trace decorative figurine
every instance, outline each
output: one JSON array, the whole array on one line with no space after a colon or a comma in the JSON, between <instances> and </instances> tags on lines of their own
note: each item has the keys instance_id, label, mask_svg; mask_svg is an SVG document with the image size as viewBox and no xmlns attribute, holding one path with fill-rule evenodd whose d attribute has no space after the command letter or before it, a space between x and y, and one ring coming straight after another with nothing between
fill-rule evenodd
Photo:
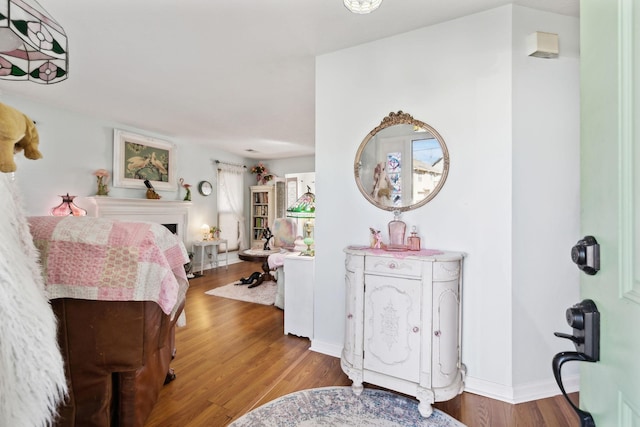
<instances>
[{"instance_id":1,"label":"decorative figurine","mask_svg":"<svg viewBox=\"0 0 640 427\"><path fill-rule=\"evenodd\" d=\"M265 244L264 242L263 250L267 251L271 249L269 245L270 239L274 236L268 226L262 231L262 238L266 239Z\"/></svg>"},{"instance_id":2,"label":"decorative figurine","mask_svg":"<svg viewBox=\"0 0 640 427\"><path fill-rule=\"evenodd\" d=\"M160 195L155 192L154 188L148 179L143 181L145 182L144 183L147 188L146 194L146 198L149 199L160 199L161 197Z\"/></svg>"},{"instance_id":3,"label":"decorative figurine","mask_svg":"<svg viewBox=\"0 0 640 427\"><path fill-rule=\"evenodd\" d=\"M372 248L379 249L381 248L382 242L381 234L380 230L376 230L371 227L370 226L371 238L371 243L370 245Z\"/></svg>"},{"instance_id":4,"label":"decorative figurine","mask_svg":"<svg viewBox=\"0 0 640 427\"><path fill-rule=\"evenodd\" d=\"M179 181L180 185L186 190L186 193L183 200L186 201L191 201L191 189L190 191L191 185L186 183L185 183L183 178L180 178Z\"/></svg>"}]
</instances>

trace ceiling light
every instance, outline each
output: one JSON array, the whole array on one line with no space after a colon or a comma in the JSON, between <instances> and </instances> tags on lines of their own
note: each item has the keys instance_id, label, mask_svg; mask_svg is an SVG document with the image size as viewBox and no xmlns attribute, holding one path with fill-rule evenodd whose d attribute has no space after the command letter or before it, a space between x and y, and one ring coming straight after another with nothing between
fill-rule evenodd
<instances>
[{"instance_id":1,"label":"ceiling light","mask_svg":"<svg viewBox=\"0 0 640 427\"><path fill-rule=\"evenodd\" d=\"M27 80L44 84L52 84L66 79L68 75L68 61L67 38L63 28L34 0L0 0L0 36L4 40L0 45L0 79L13 80Z\"/></svg>"},{"instance_id":2,"label":"ceiling light","mask_svg":"<svg viewBox=\"0 0 640 427\"><path fill-rule=\"evenodd\" d=\"M377 9L381 5L382 0L344 0L344 4L347 9L354 13L359 14L366 14L371 12Z\"/></svg>"}]
</instances>

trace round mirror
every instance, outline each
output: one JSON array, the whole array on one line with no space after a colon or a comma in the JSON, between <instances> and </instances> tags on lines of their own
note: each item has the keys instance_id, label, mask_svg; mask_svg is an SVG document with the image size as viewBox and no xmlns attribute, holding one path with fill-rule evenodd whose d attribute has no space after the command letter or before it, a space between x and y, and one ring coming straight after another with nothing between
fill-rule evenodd
<instances>
[{"instance_id":1,"label":"round mirror","mask_svg":"<svg viewBox=\"0 0 640 427\"><path fill-rule=\"evenodd\" d=\"M396 113L392 112L364 138L357 151L354 164L354 172L357 186L366 199L379 208L390 211L408 211L422 206L435 197L444 184L449 170L449 154L443 139L435 129L423 122L415 119L409 114L399 111Z\"/></svg>"}]
</instances>

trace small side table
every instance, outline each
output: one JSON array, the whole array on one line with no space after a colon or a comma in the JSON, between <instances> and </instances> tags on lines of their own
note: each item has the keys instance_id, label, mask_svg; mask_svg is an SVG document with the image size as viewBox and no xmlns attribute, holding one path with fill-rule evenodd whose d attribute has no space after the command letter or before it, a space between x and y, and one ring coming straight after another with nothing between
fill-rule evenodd
<instances>
[{"instance_id":1,"label":"small side table","mask_svg":"<svg viewBox=\"0 0 640 427\"><path fill-rule=\"evenodd\" d=\"M213 252L212 256L216 267L218 267L218 258L219 248L218 248L221 244L225 244L225 268L228 269L228 247L226 239L216 239L218 240L197 241L193 243L192 247L192 251L195 252L195 247L200 247L200 275L204 274L203 273L204 267L204 255L206 247L212 246Z\"/></svg>"}]
</instances>

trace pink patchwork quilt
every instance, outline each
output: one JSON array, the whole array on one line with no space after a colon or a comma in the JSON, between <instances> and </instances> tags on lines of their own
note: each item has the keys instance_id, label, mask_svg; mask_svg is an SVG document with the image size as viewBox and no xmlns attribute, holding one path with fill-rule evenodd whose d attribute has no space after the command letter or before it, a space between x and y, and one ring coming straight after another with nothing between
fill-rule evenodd
<instances>
[{"instance_id":1,"label":"pink patchwork quilt","mask_svg":"<svg viewBox=\"0 0 640 427\"><path fill-rule=\"evenodd\" d=\"M160 224L148 222L123 221L91 217L49 217L29 217L28 221L35 245L40 250L40 257L47 293L50 299L63 298L116 301L155 301L166 314L172 314L172 310L185 294L188 286L184 265L189 262L187 251L180 239Z\"/></svg>"}]
</instances>

